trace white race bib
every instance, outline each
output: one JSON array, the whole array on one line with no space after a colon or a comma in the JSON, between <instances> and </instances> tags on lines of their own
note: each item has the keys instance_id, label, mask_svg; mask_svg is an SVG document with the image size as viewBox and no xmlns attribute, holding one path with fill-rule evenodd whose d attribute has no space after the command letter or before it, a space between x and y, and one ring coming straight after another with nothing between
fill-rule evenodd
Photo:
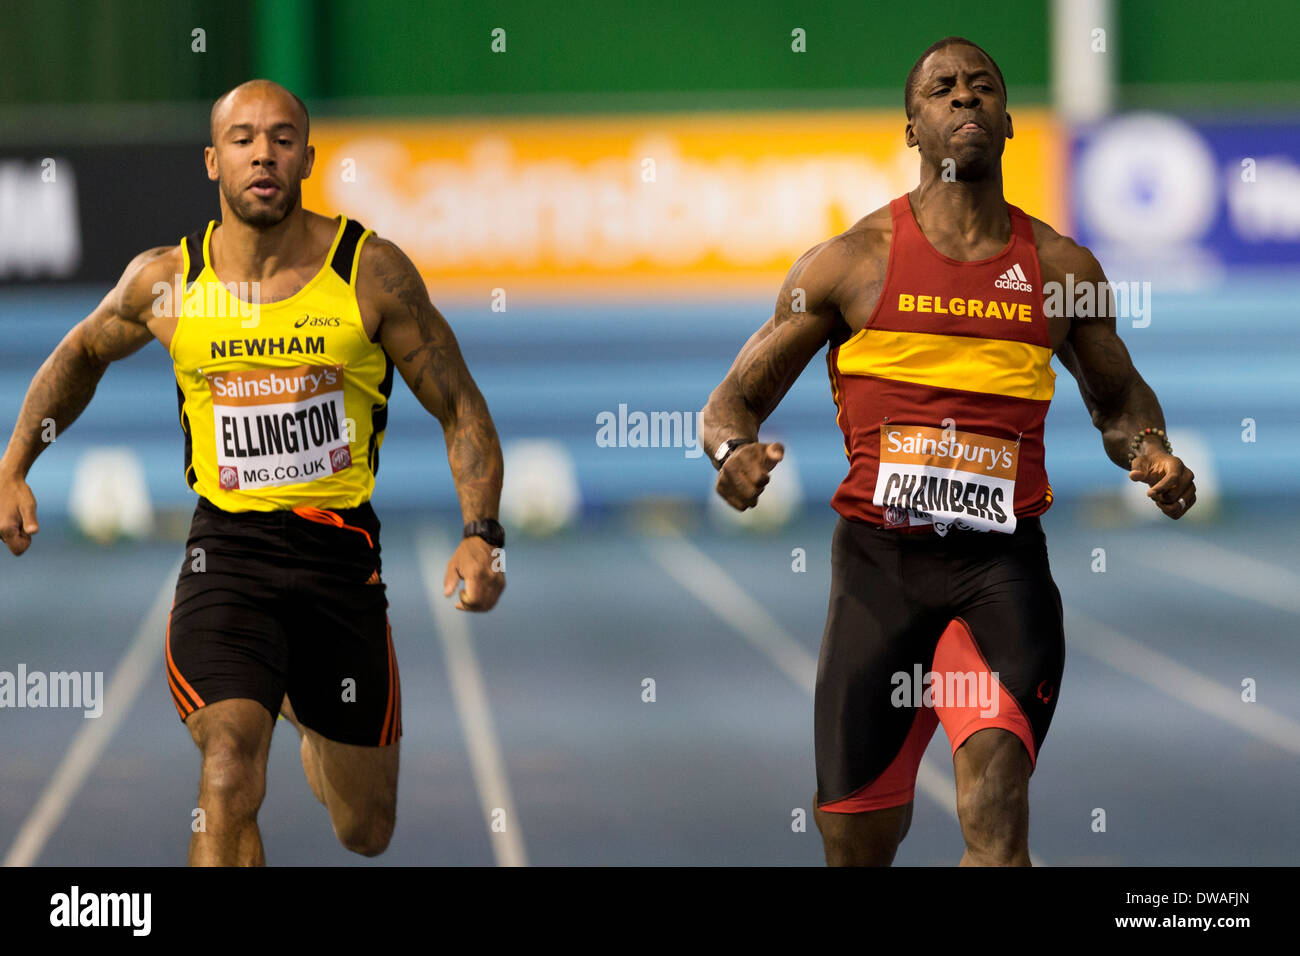
<instances>
[{"instance_id":1,"label":"white race bib","mask_svg":"<svg viewBox=\"0 0 1300 956\"><path fill-rule=\"evenodd\" d=\"M352 464L345 422L342 366L302 366L290 368L252 369L207 374L215 420L216 456L221 490L262 488L307 482L339 472Z\"/></svg>"},{"instance_id":2,"label":"white race bib","mask_svg":"<svg viewBox=\"0 0 1300 956\"><path fill-rule=\"evenodd\" d=\"M1014 497L1019 442L948 428L882 424L880 435L880 465L872 502L884 510L886 528L932 524L937 533L944 536L951 528L1011 533L1015 530Z\"/></svg>"}]
</instances>

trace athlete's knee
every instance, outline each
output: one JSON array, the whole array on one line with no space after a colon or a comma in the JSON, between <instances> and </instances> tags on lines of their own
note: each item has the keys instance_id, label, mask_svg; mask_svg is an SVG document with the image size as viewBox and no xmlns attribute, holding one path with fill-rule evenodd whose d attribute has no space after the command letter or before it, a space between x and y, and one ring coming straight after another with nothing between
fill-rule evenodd
<instances>
[{"instance_id":1,"label":"athlete's knee","mask_svg":"<svg viewBox=\"0 0 1300 956\"><path fill-rule=\"evenodd\" d=\"M390 843L395 827L395 807L386 804L373 807L362 813L352 814L344 821L336 821L334 829L340 844L347 850L365 856L372 857L383 853Z\"/></svg>"},{"instance_id":2,"label":"athlete's knee","mask_svg":"<svg viewBox=\"0 0 1300 956\"><path fill-rule=\"evenodd\" d=\"M982 775L969 785L959 789L957 801L958 816L968 852L976 861L989 865L1011 865L1027 859L1028 815L1028 801L1027 786L1014 777L990 773Z\"/></svg>"},{"instance_id":3,"label":"athlete's knee","mask_svg":"<svg viewBox=\"0 0 1300 956\"><path fill-rule=\"evenodd\" d=\"M202 753L202 764L200 790L202 798L216 801L228 812L255 814L265 795L265 759L258 750L233 735L217 734L205 744Z\"/></svg>"},{"instance_id":4,"label":"athlete's knee","mask_svg":"<svg viewBox=\"0 0 1300 956\"><path fill-rule=\"evenodd\" d=\"M265 795L266 784L267 736L264 711L246 713L233 707L194 716L202 721L192 728L201 756L200 794L203 799L217 802L227 812L255 814Z\"/></svg>"},{"instance_id":5,"label":"athlete's knee","mask_svg":"<svg viewBox=\"0 0 1300 956\"><path fill-rule=\"evenodd\" d=\"M822 837L827 866L890 866L910 824L912 805L908 805L863 813L836 813L815 808L814 817Z\"/></svg>"},{"instance_id":6,"label":"athlete's knee","mask_svg":"<svg viewBox=\"0 0 1300 956\"><path fill-rule=\"evenodd\" d=\"M837 867L853 866L870 867L887 867L892 865L897 849L898 843L888 843L873 841L865 843L842 833L828 833L824 830L822 834L825 858L828 866Z\"/></svg>"}]
</instances>

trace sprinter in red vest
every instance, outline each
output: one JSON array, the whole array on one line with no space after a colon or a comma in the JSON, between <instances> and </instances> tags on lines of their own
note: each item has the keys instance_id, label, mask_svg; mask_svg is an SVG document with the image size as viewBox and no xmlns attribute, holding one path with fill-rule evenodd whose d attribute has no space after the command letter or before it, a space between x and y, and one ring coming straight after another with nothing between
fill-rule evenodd
<instances>
[{"instance_id":1,"label":"sprinter in red vest","mask_svg":"<svg viewBox=\"0 0 1300 956\"><path fill-rule=\"evenodd\" d=\"M739 511L753 507L784 452L780 444L759 442L758 429L817 351L829 343L828 372L850 469L831 502L840 516L832 545L832 585L817 677L815 706L816 818L830 865L889 865L909 826L918 764L939 722L952 746L965 865L1028 865L1028 783L1059 698L1064 656L1062 612L1039 519L1053 501L1044 465L1043 424L1054 389L1053 353L1074 376L1111 460L1148 486L1153 505L1176 520L1196 502L1192 472L1171 452L1160 405L1119 339L1106 277L1091 252L1005 201L1000 158L1013 130L1002 73L985 51L964 38L947 37L924 52L905 81L906 142L921 153L920 185L804 254L789 272L772 317L749 340L703 410L702 439L718 471L717 492ZM1079 301L1062 302L1060 288L1076 290Z\"/></svg>"}]
</instances>

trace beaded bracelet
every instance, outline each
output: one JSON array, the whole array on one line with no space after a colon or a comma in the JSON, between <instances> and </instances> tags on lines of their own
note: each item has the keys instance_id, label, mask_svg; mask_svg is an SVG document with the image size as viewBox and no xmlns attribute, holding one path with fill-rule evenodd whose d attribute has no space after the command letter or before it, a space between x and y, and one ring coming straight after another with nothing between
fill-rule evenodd
<instances>
[{"instance_id":1,"label":"beaded bracelet","mask_svg":"<svg viewBox=\"0 0 1300 956\"><path fill-rule=\"evenodd\" d=\"M1164 431L1158 428L1147 427L1133 437L1130 443L1130 450L1129 459L1130 465L1138 453L1145 438L1152 435L1157 436L1162 444L1164 452L1172 455L1172 446Z\"/></svg>"}]
</instances>

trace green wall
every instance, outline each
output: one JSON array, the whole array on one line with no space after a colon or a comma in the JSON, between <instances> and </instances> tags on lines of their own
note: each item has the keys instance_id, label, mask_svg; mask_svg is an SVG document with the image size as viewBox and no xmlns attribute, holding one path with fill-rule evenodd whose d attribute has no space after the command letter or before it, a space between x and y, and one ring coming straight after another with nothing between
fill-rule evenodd
<instances>
[{"instance_id":1,"label":"green wall","mask_svg":"<svg viewBox=\"0 0 1300 956\"><path fill-rule=\"evenodd\" d=\"M246 40L250 30L252 0L38 0L4 0L0 31L0 103L67 103L178 100L208 97L208 91L247 77L253 65L253 52ZM199 26L206 31L207 54L191 53L191 31Z\"/></svg>"},{"instance_id":2,"label":"green wall","mask_svg":"<svg viewBox=\"0 0 1300 956\"><path fill-rule=\"evenodd\" d=\"M341 52L329 83L335 95L428 94L593 93L656 94L679 91L792 91L894 89L901 104L901 83L918 54L933 41L948 34L966 35L988 47L1014 85L1044 87L1048 58L1041 40L1047 25L1042 0L1018 0L1004 4L995 19L972 12L971 3L872 4L854 0L809 3L804 0L740 0L663 3L611 3L604 0L573 0L560 4L488 0L471 4L428 4L406 0L388 4L389 17L376 18L367 0L336 0L329 25L333 47ZM506 30L507 54L490 52L490 32L498 26ZM793 28L806 30L806 53L791 52Z\"/></svg>"},{"instance_id":3,"label":"green wall","mask_svg":"<svg viewBox=\"0 0 1300 956\"><path fill-rule=\"evenodd\" d=\"M1295 109L1300 86L1300 0L1116 0L1119 35L1119 74L1122 80L1121 102L1199 105L1279 103Z\"/></svg>"},{"instance_id":4,"label":"green wall","mask_svg":"<svg viewBox=\"0 0 1300 956\"><path fill-rule=\"evenodd\" d=\"M1041 100L1047 76L1044 0L1007 0L993 16L972 12L972 3L875 4L852 0L695 0L671 2L480 0L429 3L418 0L181 0L44 0L22 6L0 36L0 58L18 67L0 72L0 102L11 104L209 99L250 75L271 75L309 98L514 96L518 107L550 108L558 98L591 96L653 97L721 93L873 92L875 101L901 101L901 82L918 53L935 39L955 32L987 45L1015 89ZM207 53L190 52L190 31L198 25L207 29ZM490 32L498 26L506 30L507 53L490 52ZM791 30L805 29L807 53L791 52Z\"/></svg>"},{"instance_id":5,"label":"green wall","mask_svg":"<svg viewBox=\"0 0 1300 956\"><path fill-rule=\"evenodd\" d=\"M313 100L395 97L380 109L436 110L612 108L705 105L896 104L906 72L921 49L944 34L963 34L987 47L1007 74L1013 102L1044 102L1049 78L1048 1L881 3L858 0L679 0L672 2L600 0L120 0L45 0L6 3L0 38L0 105L207 100L250 75L271 75ZM1116 0L1121 101L1171 97L1193 107L1207 96L1244 104L1272 99L1291 105L1300 83L1300 1L1266 0L1237 4L1216 0ZM799 26L807 33L807 53L791 53L791 30ZM489 51L491 29L506 29L506 54ZM191 53L191 30L206 29L207 52Z\"/></svg>"}]
</instances>

